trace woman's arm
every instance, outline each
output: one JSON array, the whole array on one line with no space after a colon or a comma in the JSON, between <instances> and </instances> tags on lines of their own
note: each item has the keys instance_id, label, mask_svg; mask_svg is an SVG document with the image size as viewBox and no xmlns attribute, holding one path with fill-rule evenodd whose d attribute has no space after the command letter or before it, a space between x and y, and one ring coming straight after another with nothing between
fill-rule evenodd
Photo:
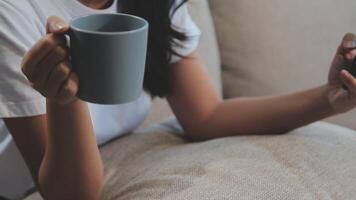
<instances>
[{"instance_id":1,"label":"woman's arm","mask_svg":"<svg viewBox=\"0 0 356 200\"><path fill-rule=\"evenodd\" d=\"M167 98L168 101L177 118L193 140L205 140L220 137L247 134L270 134L283 133L296 128L338 113L330 103L330 94L341 86L336 87L328 84L312 89L287 95L265 97L243 98L236 98L224 101L213 88L207 74L197 53L193 54L177 63L173 66L173 91ZM348 80L354 81L356 84L356 80L352 76ZM348 84L354 90L356 85Z\"/></svg>"},{"instance_id":2,"label":"woman's arm","mask_svg":"<svg viewBox=\"0 0 356 200\"><path fill-rule=\"evenodd\" d=\"M101 162L92 128L86 103L79 100L66 105L62 105L48 101L47 104L47 115L18 118L4 118L5 123L13 137L30 170L37 187L42 195L46 199L99 199L98 195L102 185L102 167Z\"/></svg>"},{"instance_id":3,"label":"woman's arm","mask_svg":"<svg viewBox=\"0 0 356 200\"><path fill-rule=\"evenodd\" d=\"M102 185L103 169L92 126L89 111L86 103L80 100L77 100L71 103L63 105L47 100L47 116L48 136L46 152L40 169L39 178L40 187L44 195L51 197L55 194L56 199L75 199L92 200L99 199L100 190Z\"/></svg>"},{"instance_id":4,"label":"woman's arm","mask_svg":"<svg viewBox=\"0 0 356 200\"><path fill-rule=\"evenodd\" d=\"M78 81L75 74L72 73L68 64L68 55L63 38L60 33L65 32L67 28L60 19L53 17L49 19L48 30L49 34L43 38L30 49L23 58L22 69L24 73L36 89L47 98L47 115L32 117L5 119L5 122L30 169L38 188L45 199L73 199L94 200L99 199L99 196L102 184L102 165L92 126L88 108L86 103L75 98L78 88Z\"/></svg>"}]
</instances>

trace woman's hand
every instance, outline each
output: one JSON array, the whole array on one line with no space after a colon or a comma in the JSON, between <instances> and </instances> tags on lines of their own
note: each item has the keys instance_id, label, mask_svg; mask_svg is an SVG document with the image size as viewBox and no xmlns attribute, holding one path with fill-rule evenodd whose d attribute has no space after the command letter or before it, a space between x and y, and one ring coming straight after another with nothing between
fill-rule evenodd
<instances>
[{"instance_id":1,"label":"woman's hand","mask_svg":"<svg viewBox=\"0 0 356 200\"><path fill-rule=\"evenodd\" d=\"M45 36L32 47L25 55L22 61L22 70L34 88L47 98L59 104L66 104L76 100L75 96L78 90L78 77L71 71L71 67L69 61L69 55L64 34L68 31L68 25L62 20L57 17L49 17L47 24L47 35Z\"/></svg>"},{"instance_id":2,"label":"woman's hand","mask_svg":"<svg viewBox=\"0 0 356 200\"><path fill-rule=\"evenodd\" d=\"M338 49L330 69L328 85L330 89L328 95L329 100L330 104L336 113L342 113L350 110L356 107L356 78L352 76L349 72L343 69L351 69L353 61L356 54L356 35L351 33L347 33L344 37ZM343 89L341 85L345 85L348 89L348 90Z\"/></svg>"}]
</instances>

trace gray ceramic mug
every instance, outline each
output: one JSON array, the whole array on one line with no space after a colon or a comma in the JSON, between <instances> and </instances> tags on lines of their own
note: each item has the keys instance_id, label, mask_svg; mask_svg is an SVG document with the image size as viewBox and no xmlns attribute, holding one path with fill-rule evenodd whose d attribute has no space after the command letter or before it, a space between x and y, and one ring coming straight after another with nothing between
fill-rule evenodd
<instances>
[{"instance_id":1,"label":"gray ceramic mug","mask_svg":"<svg viewBox=\"0 0 356 200\"><path fill-rule=\"evenodd\" d=\"M79 90L77 96L81 99L88 102L100 104L118 104L125 103L136 100L142 92L145 67L148 36L148 22L141 18L135 16L124 14L95 14L82 17L75 18L71 20L69 33L70 41L70 53L73 70L79 77Z\"/></svg>"}]
</instances>

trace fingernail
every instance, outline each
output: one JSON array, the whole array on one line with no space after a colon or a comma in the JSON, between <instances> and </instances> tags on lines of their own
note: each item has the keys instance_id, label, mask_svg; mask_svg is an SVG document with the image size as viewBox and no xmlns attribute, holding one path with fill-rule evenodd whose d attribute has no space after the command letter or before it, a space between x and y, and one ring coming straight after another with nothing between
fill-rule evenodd
<instances>
[{"instance_id":1,"label":"fingernail","mask_svg":"<svg viewBox=\"0 0 356 200\"><path fill-rule=\"evenodd\" d=\"M67 26L67 24L63 22L58 22L52 25L53 32L54 31L59 31L63 29Z\"/></svg>"},{"instance_id":2,"label":"fingernail","mask_svg":"<svg viewBox=\"0 0 356 200\"><path fill-rule=\"evenodd\" d=\"M341 73L346 76L348 77L349 76L349 72L346 70L342 70Z\"/></svg>"},{"instance_id":3,"label":"fingernail","mask_svg":"<svg viewBox=\"0 0 356 200\"><path fill-rule=\"evenodd\" d=\"M345 41L343 44L344 47L347 48L356 48L356 41Z\"/></svg>"}]
</instances>

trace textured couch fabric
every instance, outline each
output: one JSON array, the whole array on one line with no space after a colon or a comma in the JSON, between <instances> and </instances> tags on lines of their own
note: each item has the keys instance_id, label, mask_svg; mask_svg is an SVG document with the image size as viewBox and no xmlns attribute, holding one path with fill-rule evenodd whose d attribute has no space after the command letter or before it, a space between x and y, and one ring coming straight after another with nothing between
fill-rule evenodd
<instances>
[{"instance_id":1,"label":"textured couch fabric","mask_svg":"<svg viewBox=\"0 0 356 200\"><path fill-rule=\"evenodd\" d=\"M285 135L259 136L243 136L218 139L200 143L188 143L181 137L173 133L177 123L172 121L163 125L156 125L144 131L133 134L112 142L101 149L101 153L105 166L105 185L102 200L135 200L158 199L162 200L215 199L263 200L267 199L280 200L297 200L301 199L312 200L354 200L356 195L356 156L355 152L356 138L354 131L334 125L320 122L295 130ZM39 199L34 196L31 200Z\"/></svg>"},{"instance_id":2,"label":"textured couch fabric","mask_svg":"<svg viewBox=\"0 0 356 200\"><path fill-rule=\"evenodd\" d=\"M105 186L103 199L125 199L129 200L160 199L174 200L181 199L309 199L334 199L353 200L356 195L356 156L354 152L356 144L355 132L338 126L320 122L296 130L286 135L264 136L247 136L226 138L200 143L189 143L172 133L171 126L157 127L123 138L112 143L102 149L102 156L105 163Z\"/></svg>"},{"instance_id":3,"label":"textured couch fabric","mask_svg":"<svg viewBox=\"0 0 356 200\"><path fill-rule=\"evenodd\" d=\"M350 0L339 1L331 0L302 0L296 1L274 0L267 1L259 0L210 0L212 13L214 18L222 60L224 97L245 96L255 96L285 93L308 88L326 83L330 63L344 34L348 32L356 32L356 1ZM341 115L328 120L339 124L347 126L356 130L356 111L343 115Z\"/></svg>"}]
</instances>

